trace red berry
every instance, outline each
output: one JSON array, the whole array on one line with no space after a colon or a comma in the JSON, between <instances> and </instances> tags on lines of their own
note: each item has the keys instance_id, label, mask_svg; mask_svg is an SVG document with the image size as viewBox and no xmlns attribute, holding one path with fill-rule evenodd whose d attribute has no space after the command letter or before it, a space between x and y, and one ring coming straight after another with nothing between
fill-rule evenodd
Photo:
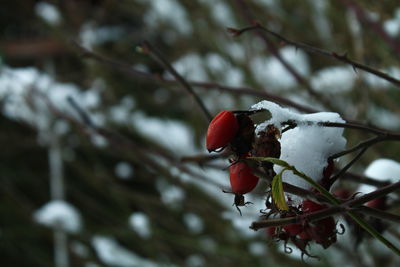
<instances>
[{"instance_id":1,"label":"red berry","mask_svg":"<svg viewBox=\"0 0 400 267\"><path fill-rule=\"evenodd\" d=\"M348 190L344 188L341 188L337 189L334 193L335 196L341 199L347 199L349 198L354 194L352 193Z\"/></svg>"},{"instance_id":2,"label":"red berry","mask_svg":"<svg viewBox=\"0 0 400 267\"><path fill-rule=\"evenodd\" d=\"M372 200L367 203L367 206L373 208L383 210L387 209L386 208L386 196L383 196Z\"/></svg>"},{"instance_id":3,"label":"red berry","mask_svg":"<svg viewBox=\"0 0 400 267\"><path fill-rule=\"evenodd\" d=\"M331 176L333 172L334 168L334 161L330 160L332 161L328 161L328 165L324 168L323 173L323 178L325 179L329 179Z\"/></svg>"},{"instance_id":4,"label":"red berry","mask_svg":"<svg viewBox=\"0 0 400 267\"><path fill-rule=\"evenodd\" d=\"M288 225L282 227L289 236L295 236L299 234L303 231L303 227L299 224L292 224Z\"/></svg>"},{"instance_id":5,"label":"red berry","mask_svg":"<svg viewBox=\"0 0 400 267\"><path fill-rule=\"evenodd\" d=\"M304 213L309 213L320 210L324 208L326 208L326 206L315 202L310 200L304 200L302 204L302 209Z\"/></svg>"},{"instance_id":6,"label":"red berry","mask_svg":"<svg viewBox=\"0 0 400 267\"><path fill-rule=\"evenodd\" d=\"M274 236L276 231L276 227L268 227L266 231L267 237L272 237Z\"/></svg>"},{"instance_id":7,"label":"red berry","mask_svg":"<svg viewBox=\"0 0 400 267\"><path fill-rule=\"evenodd\" d=\"M307 225L304 229L304 232L300 234L300 237L304 239L307 238L314 240L316 243L320 244L325 248L329 247L332 243L336 242L336 225L335 221L333 217L328 217L323 219L319 220ZM327 208L327 206L315 202L310 200L303 200L302 207L303 213L309 213L313 212Z\"/></svg>"},{"instance_id":8,"label":"red berry","mask_svg":"<svg viewBox=\"0 0 400 267\"><path fill-rule=\"evenodd\" d=\"M251 168L244 162L237 162L232 165L231 165L229 170L230 172L230 180L232 192L236 194L245 194L253 190L256 186L258 182L259 178L253 174L253 172Z\"/></svg>"},{"instance_id":9,"label":"red berry","mask_svg":"<svg viewBox=\"0 0 400 267\"><path fill-rule=\"evenodd\" d=\"M226 146L230 143L235 136L239 128L238 122L235 116L232 112L228 111L222 111L212 120L210 124L207 132L206 145L208 151L210 152Z\"/></svg>"}]
</instances>

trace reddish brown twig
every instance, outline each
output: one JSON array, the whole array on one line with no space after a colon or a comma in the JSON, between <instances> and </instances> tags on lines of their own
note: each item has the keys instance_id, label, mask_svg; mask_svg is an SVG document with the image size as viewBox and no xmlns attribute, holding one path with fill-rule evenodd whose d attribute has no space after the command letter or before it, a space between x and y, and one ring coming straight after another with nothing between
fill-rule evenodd
<instances>
[{"instance_id":1,"label":"reddish brown twig","mask_svg":"<svg viewBox=\"0 0 400 267\"><path fill-rule=\"evenodd\" d=\"M263 228L274 226L281 226L285 225L298 223L305 220L314 221L322 219L339 213L343 213L355 209L359 212L368 214L369 215L381 219L389 220L398 223L400 222L400 216L382 211L378 211L375 209L371 209L367 207L363 207L359 208L363 204L372 200L388 194L399 189L400 189L400 182L399 182L386 186L356 199L347 201L338 206L333 206L320 211L287 218L272 219L260 221L253 222L250 227L251 229L256 230Z\"/></svg>"},{"instance_id":2,"label":"reddish brown twig","mask_svg":"<svg viewBox=\"0 0 400 267\"><path fill-rule=\"evenodd\" d=\"M142 46L142 47L146 52L147 53L153 56L158 63L165 68L168 72L172 74L173 76L182 86L193 98L202 111L208 121L212 121L212 116L206 107L203 102L199 97L194 91L191 86L174 68L166 59L159 50L148 42L144 42Z\"/></svg>"},{"instance_id":3,"label":"reddish brown twig","mask_svg":"<svg viewBox=\"0 0 400 267\"><path fill-rule=\"evenodd\" d=\"M400 86L400 80L393 77L385 73L349 58L348 58L347 54L339 55L338 53L325 50L300 42L292 41L281 35L277 33L270 30L264 26L259 23L254 23L253 25L239 29L228 28L228 31L237 36L248 31L257 30L261 30L283 42L286 44L299 48L309 53L320 55L327 57L333 58L347 64L351 65L355 69L359 69L372 74L385 80L397 86Z\"/></svg>"},{"instance_id":4,"label":"reddish brown twig","mask_svg":"<svg viewBox=\"0 0 400 267\"><path fill-rule=\"evenodd\" d=\"M283 105L292 107L306 113L311 113L318 112L318 110L302 105L290 100L272 93L267 92L267 89L261 90L257 90L246 87L237 87L224 85L212 82L192 81L188 81L189 84L195 87L200 87L206 89L222 91L240 95L249 95L272 101ZM135 69L130 65L104 56L93 52L87 49L75 42L71 43L76 47L82 56L95 60L100 63L111 67L119 71L150 81L160 83L179 84L178 80L163 78L161 76L142 71Z\"/></svg>"},{"instance_id":5,"label":"reddish brown twig","mask_svg":"<svg viewBox=\"0 0 400 267\"><path fill-rule=\"evenodd\" d=\"M319 101L330 110L335 111L335 109L331 102L326 100L319 94L315 90L305 78L290 64L282 57L279 51L276 47L268 38L262 31L256 29L256 34L265 44L267 48L270 52L284 67L292 76L296 81L306 89L309 94ZM236 1L242 13L241 13L249 23L255 22L255 18L247 4L246 1L241 0Z\"/></svg>"}]
</instances>

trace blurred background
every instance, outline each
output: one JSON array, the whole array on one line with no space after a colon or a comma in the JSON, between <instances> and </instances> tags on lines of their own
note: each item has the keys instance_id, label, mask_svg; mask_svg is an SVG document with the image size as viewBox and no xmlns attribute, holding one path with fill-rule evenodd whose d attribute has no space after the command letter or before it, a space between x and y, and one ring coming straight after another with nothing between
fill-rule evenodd
<instances>
[{"instance_id":1,"label":"blurred background","mask_svg":"<svg viewBox=\"0 0 400 267\"><path fill-rule=\"evenodd\" d=\"M304 262L295 246L291 254L285 254L282 243L273 242L263 230L253 231L248 228L264 208L267 184L262 180L255 191L245 197L254 204L242 208L242 217L232 205L234 196L221 192L229 189L228 161L220 158L208 160L205 145L205 134L208 123L190 95L149 55L138 52L137 46L147 39L188 80L213 115L222 110L245 110L264 98L301 112L336 111L346 118L392 130L400 130L400 95L398 86L330 58L296 49L270 37L266 41L251 31L235 38L226 31L226 27L243 28L255 19L270 29L290 39L335 52L400 78L400 5L398 1L373 1L215 0L88 0L46 1L24 0L3 0L0 11L0 165L0 266L339 266L398 266L399 260L379 243L365 238L357 248L350 230L338 238L338 242L326 250L314 244L310 249L320 260L305 257ZM372 161L382 157L399 161L399 144L383 143L370 149L350 171L361 176ZM369 137L365 133L345 130L349 147ZM356 191L360 184L350 177L341 179L338 185ZM392 224L386 234L391 241L399 243L399 228ZM342 165L352 158L343 158Z\"/></svg>"}]
</instances>

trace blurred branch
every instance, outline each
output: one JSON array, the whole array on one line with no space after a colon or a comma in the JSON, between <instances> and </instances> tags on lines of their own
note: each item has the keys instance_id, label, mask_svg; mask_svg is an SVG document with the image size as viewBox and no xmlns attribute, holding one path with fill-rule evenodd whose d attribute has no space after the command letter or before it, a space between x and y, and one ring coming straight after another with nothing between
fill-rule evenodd
<instances>
[{"instance_id":1,"label":"blurred branch","mask_svg":"<svg viewBox=\"0 0 400 267\"><path fill-rule=\"evenodd\" d=\"M211 90L218 90L235 94L244 95L249 95L262 98L268 100L287 106L295 108L302 112L311 113L318 112L318 110L302 105L285 98L265 91L257 90L251 88L245 87L236 87L224 85L212 82L192 81L188 81L189 84L193 86ZM81 55L95 60L100 63L107 65L112 68L141 78L155 82L161 83L165 83L178 84L179 82L174 79L167 79L157 75L135 69L131 67L131 65L112 59L106 57L93 52L85 48L79 44L75 42L71 43L79 50Z\"/></svg>"},{"instance_id":2,"label":"blurred branch","mask_svg":"<svg viewBox=\"0 0 400 267\"><path fill-rule=\"evenodd\" d=\"M209 122L212 120L212 116L206 107L203 102L194 91L191 86L174 68L165 58L160 51L148 42L145 41L141 47L144 52L144 53L149 54L162 66L170 73L174 76L174 77L182 86L194 99L197 104L203 112L203 113L206 117L206 118Z\"/></svg>"},{"instance_id":3,"label":"blurred branch","mask_svg":"<svg viewBox=\"0 0 400 267\"><path fill-rule=\"evenodd\" d=\"M357 2L350 0L341 0L341 2L355 13L359 21L363 22L369 26L368 28L372 30L384 40L388 45L395 53L391 55L393 55L399 57L400 49L400 43L389 35L386 32L379 21L375 20L372 19L357 3Z\"/></svg>"},{"instance_id":4,"label":"blurred branch","mask_svg":"<svg viewBox=\"0 0 400 267\"><path fill-rule=\"evenodd\" d=\"M343 180L353 181L354 182L366 184L378 187L382 187L390 184L390 181L382 181L374 179L361 175L349 172L346 172L342 177Z\"/></svg>"},{"instance_id":5,"label":"blurred branch","mask_svg":"<svg viewBox=\"0 0 400 267\"><path fill-rule=\"evenodd\" d=\"M44 98L50 110L56 115L70 122L78 127L84 134L89 135L89 132L85 131L88 127L97 134L101 135L103 137L114 146L122 150L127 150L136 151L142 155L141 159L144 163L157 169L159 169L161 164L152 159L153 158L147 155L150 153L159 156L171 165L176 167L181 171L220 188L224 187L220 184L191 170L168 153L164 151L138 143L118 133L102 128L93 126L94 124L86 113L76 102L73 98L70 98L69 102L74 109L78 108L77 112L81 116L85 114L81 121L89 120L89 124L83 124L74 118L58 110L50 101L46 96L38 92L36 92Z\"/></svg>"},{"instance_id":6,"label":"blurred branch","mask_svg":"<svg viewBox=\"0 0 400 267\"><path fill-rule=\"evenodd\" d=\"M319 101L330 110L335 111L335 109L332 105L331 102L325 99L318 93L315 90L305 78L290 64L282 57L279 51L274 44L270 41L266 35L264 35L262 31L256 29L256 34L264 43L267 48L270 52L284 67L292 76L296 81L306 89L309 94ZM255 17L251 10L247 5L246 1L242 0L235 0L242 12L241 13L246 20L251 24L255 19Z\"/></svg>"},{"instance_id":7,"label":"blurred branch","mask_svg":"<svg viewBox=\"0 0 400 267\"><path fill-rule=\"evenodd\" d=\"M234 35L237 36L248 31L257 30L261 30L274 37L280 40L289 45L302 49L308 53L312 53L323 56L333 58L347 64L351 65L355 69L359 69L372 74L381 78L397 86L400 86L400 80L393 77L385 73L373 68L366 65L353 60L347 57L347 54L341 55L335 52L332 52L315 47L309 45L301 42L292 41L281 35L268 29L256 21L253 25L249 26L239 29L228 28L228 31Z\"/></svg>"},{"instance_id":8,"label":"blurred branch","mask_svg":"<svg viewBox=\"0 0 400 267\"><path fill-rule=\"evenodd\" d=\"M365 153L368 148L369 147L363 147L359 152L351 161L342 168L339 172L329 179L329 188L334 184L336 180L340 177L355 163L356 163L359 158Z\"/></svg>"}]
</instances>

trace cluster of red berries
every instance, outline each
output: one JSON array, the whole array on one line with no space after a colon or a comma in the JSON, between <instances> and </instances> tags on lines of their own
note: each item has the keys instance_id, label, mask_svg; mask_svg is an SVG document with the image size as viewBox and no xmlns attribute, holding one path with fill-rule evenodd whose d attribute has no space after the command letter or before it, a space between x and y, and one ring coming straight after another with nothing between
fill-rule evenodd
<instances>
[{"instance_id":1,"label":"cluster of red berries","mask_svg":"<svg viewBox=\"0 0 400 267\"><path fill-rule=\"evenodd\" d=\"M251 156L280 158L280 133L278 129L272 125L268 125L264 131L259 132L256 139L254 123L249 116L255 112L237 111L225 111L219 113L211 122L207 131L206 146L209 152L215 151L220 152L225 149L235 156L230 161L231 164L229 169L231 189L233 194L235 194L235 204L237 208L246 204L243 195L253 190L257 185L259 178L253 173L253 168L249 166L246 158ZM306 250L306 246L312 241L316 242L326 248L336 241L336 223L333 217L328 217L317 221L311 222L306 221L277 228L272 227L268 229L270 235L279 240L284 240L286 245L288 241L292 241L303 253L309 255ZM295 207L292 204L289 211L281 211L275 207L272 201L267 207L271 211L267 217L273 214L279 214L280 217L291 217L314 212L322 210L328 207L310 200L304 200L299 206ZM323 172L323 176L320 182L323 186L329 190L330 184L329 179L333 171L334 166L333 161L329 161ZM265 171L266 175L274 176L273 164L264 161L261 166Z\"/></svg>"},{"instance_id":2,"label":"cluster of red berries","mask_svg":"<svg viewBox=\"0 0 400 267\"><path fill-rule=\"evenodd\" d=\"M207 131L206 144L207 150L210 152L215 151L219 152L228 146L236 156L230 161L231 165L229 169L231 189L233 194L235 194L235 203L236 207L245 205L244 199L243 195L251 191L257 186L259 179L253 172L252 168L246 163L245 159L251 155L254 139L254 126L253 122L245 112L233 112L225 110L216 115L216 116L211 122Z\"/></svg>"},{"instance_id":3,"label":"cluster of red berries","mask_svg":"<svg viewBox=\"0 0 400 267\"><path fill-rule=\"evenodd\" d=\"M331 244L336 242L336 236L337 232L336 227L336 223L333 217L329 217L313 222L304 221L298 224L292 224L284 226L280 229L274 227L268 228L268 234L272 237L286 242L290 240L295 245L305 254L310 256L306 250L306 246L312 241L314 241L325 248L329 247ZM304 200L300 206L300 210L297 215L311 213L325 209L328 207L310 200ZM291 217L295 215L288 215L285 217Z\"/></svg>"}]
</instances>

